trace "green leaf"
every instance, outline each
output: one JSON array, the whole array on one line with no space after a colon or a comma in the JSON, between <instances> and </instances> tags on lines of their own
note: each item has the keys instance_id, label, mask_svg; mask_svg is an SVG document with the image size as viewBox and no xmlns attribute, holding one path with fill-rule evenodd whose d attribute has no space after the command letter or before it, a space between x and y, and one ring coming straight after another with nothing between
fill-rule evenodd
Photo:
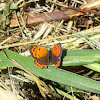
<instances>
[{"instance_id":1,"label":"green leaf","mask_svg":"<svg viewBox=\"0 0 100 100\"><path fill-rule=\"evenodd\" d=\"M63 60L63 66L72 66L83 65L95 63L100 63L100 50L84 49L86 50L68 50L66 55Z\"/></svg>"},{"instance_id":2,"label":"green leaf","mask_svg":"<svg viewBox=\"0 0 100 100\"><path fill-rule=\"evenodd\" d=\"M76 87L76 88L88 91L100 94L100 82L98 82L94 80L78 75L64 70L62 69L60 69L60 67L56 69L56 68L50 65L50 66L47 67L49 68L42 68L44 69L39 68L36 66L35 65L33 61L33 58L27 57L22 56L14 52L9 50L5 50L6 53L9 58L10 59L12 60L13 59L17 61L17 62L23 66L28 70L34 74L36 75L44 78L50 80L66 85L73 86L71 87ZM75 59L75 56L77 60L79 56L80 58L78 62L78 64L80 60L81 62L80 64L84 63L84 60L85 60L86 63L90 63L89 62L89 57L87 62L86 61L88 55L92 57L93 56L94 58L94 56L98 58L98 56L96 56L100 54L100 51L98 50L94 51L96 50L69 50L67 52L67 56L66 55L64 59L63 60L62 66L63 65L73 65L73 64L69 63L67 63L67 59L68 61L70 60L66 58L69 57L67 58L73 57L74 57L74 59L73 60L75 60ZM0 65L1 69L3 67L19 67L13 64L3 55L2 51L0 51ZM71 61L69 61L74 63L75 66L75 62L77 62ZM83 60L81 59L85 58L86 55L86 59ZM71 60L73 59L72 58L71 59ZM83 55L83 58L82 57Z\"/></svg>"},{"instance_id":3,"label":"green leaf","mask_svg":"<svg viewBox=\"0 0 100 100\"><path fill-rule=\"evenodd\" d=\"M96 63L92 63L94 64L83 65L88 68L89 68L98 72L100 72L100 64Z\"/></svg>"}]
</instances>

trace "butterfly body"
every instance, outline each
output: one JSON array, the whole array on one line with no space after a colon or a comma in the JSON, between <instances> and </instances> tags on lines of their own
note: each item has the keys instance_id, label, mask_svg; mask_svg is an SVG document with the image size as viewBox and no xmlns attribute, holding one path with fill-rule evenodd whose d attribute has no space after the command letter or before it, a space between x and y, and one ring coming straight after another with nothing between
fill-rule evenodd
<instances>
[{"instance_id":1,"label":"butterfly body","mask_svg":"<svg viewBox=\"0 0 100 100\"><path fill-rule=\"evenodd\" d=\"M56 69L58 67L59 67L61 61L61 57L62 53L61 44L55 44L52 49L48 50L47 48L40 46L34 45L30 47L30 52L32 56L34 59L35 64L39 67L41 68L46 67L50 64L55 64Z\"/></svg>"}]
</instances>

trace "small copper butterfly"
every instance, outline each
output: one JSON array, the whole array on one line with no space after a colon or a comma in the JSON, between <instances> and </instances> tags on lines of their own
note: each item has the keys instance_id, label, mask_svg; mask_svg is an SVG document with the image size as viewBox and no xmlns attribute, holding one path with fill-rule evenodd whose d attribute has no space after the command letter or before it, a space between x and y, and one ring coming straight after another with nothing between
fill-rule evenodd
<instances>
[{"instance_id":1,"label":"small copper butterfly","mask_svg":"<svg viewBox=\"0 0 100 100\"><path fill-rule=\"evenodd\" d=\"M31 46L30 47L30 52L32 56L34 59L35 64L39 67L41 68L46 67L50 64L55 64L55 68L59 67L61 60L62 51L61 44L59 43L57 44L56 44L51 48L53 49L48 50L47 48L40 46L35 45Z\"/></svg>"}]
</instances>

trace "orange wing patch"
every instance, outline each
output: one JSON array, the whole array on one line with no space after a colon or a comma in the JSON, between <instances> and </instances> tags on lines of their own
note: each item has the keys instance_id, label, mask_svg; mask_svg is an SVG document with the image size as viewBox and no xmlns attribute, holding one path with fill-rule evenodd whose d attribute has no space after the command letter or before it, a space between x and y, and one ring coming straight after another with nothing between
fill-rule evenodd
<instances>
[{"instance_id":1,"label":"orange wing patch","mask_svg":"<svg viewBox=\"0 0 100 100\"><path fill-rule=\"evenodd\" d=\"M58 61L55 65L55 68L59 67L61 61L59 59Z\"/></svg>"},{"instance_id":2,"label":"orange wing patch","mask_svg":"<svg viewBox=\"0 0 100 100\"><path fill-rule=\"evenodd\" d=\"M34 62L38 67L43 68L43 67L47 68L47 65L40 64L36 59Z\"/></svg>"},{"instance_id":3,"label":"orange wing patch","mask_svg":"<svg viewBox=\"0 0 100 100\"><path fill-rule=\"evenodd\" d=\"M33 46L30 51L31 51L32 56L38 58L39 58L43 57L47 55L48 49L44 47L40 46Z\"/></svg>"},{"instance_id":4,"label":"orange wing patch","mask_svg":"<svg viewBox=\"0 0 100 100\"><path fill-rule=\"evenodd\" d=\"M61 48L60 44L57 44L53 46L52 51L53 55L58 56L61 54Z\"/></svg>"},{"instance_id":5,"label":"orange wing patch","mask_svg":"<svg viewBox=\"0 0 100 100\"><path fill-rule=\"evenodd\" d=\"M59 67L61 60L62 51L61 44L57 43L59 44L55 44L52 49L52 59L51 63L54 64L55 64L55 68Z\"/></svg>"}]
</instances>

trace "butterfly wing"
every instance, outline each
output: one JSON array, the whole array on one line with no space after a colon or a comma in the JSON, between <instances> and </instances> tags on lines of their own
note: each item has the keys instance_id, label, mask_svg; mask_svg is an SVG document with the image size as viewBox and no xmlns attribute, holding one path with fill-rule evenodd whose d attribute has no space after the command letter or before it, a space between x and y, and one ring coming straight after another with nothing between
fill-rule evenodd
<instances>
[{"instance_id":1,"label":"butterfly wing","mask_svg":"<svg viewBox=\"0 0 100 100\"><path fill-rule=\"evenodd\" d=\"M59 67L61 60L62 51L61 44L59 43L57 44L55 44L52 49L52 58L50 59L52 59L51 63L54 64L55 64L55 68Z\"/></svg>"},{"instance_id":2,"label":"butterfly wing","mask_svg":"<svg viewBox=\"0 0 100 100\"><path fill-rule=\"evenodd\" d=\"M47 66L49 63L48 50L47 48L40 46L39 46L33 45L35 46L30 46L30 52L32 56L34 59L35 64L39 67L42 68L43 67L47 67Z\"/></svg>"}]
</instances>

